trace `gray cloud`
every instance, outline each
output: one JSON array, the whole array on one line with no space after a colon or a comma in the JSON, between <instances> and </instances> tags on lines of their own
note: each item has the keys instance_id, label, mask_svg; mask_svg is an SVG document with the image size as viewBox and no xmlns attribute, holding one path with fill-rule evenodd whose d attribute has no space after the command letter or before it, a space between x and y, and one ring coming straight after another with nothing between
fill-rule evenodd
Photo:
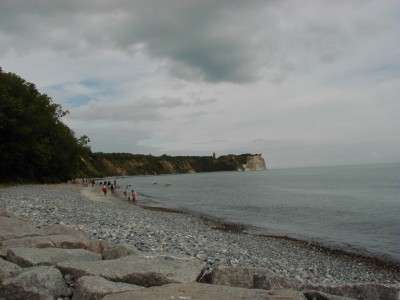
<instances>
[{"instance_id":1,"label":"gray cloud","mask_svg":"<svg viewBox=\"0 0 400 300\"><path fill-rule=\"evenodd\" d=\"M245 83L254 82L265 76L272 82L278 83L285 79L288 73L308 61L313 56L322 63L332 63L344 56L355 47L353 39L379 33L383 25L381 20L369 19L376 6L374 2L360 6L358 1L348 2L345 6L324 3L316 1L306 6L296 1L275 2L271 1L181 1L175 0L157 1L96 1L96 5L89 1L68 1L60 2L40 0L27 1L15 0L3 0L0 5L0 42L0 51L7 52L11 50L24 53L35 48L39 51L46 49L75 55L89 55L113 48L131 54L142 52L154 59L159 60L172 75L188 80L199 80L214 83L222 82ZM379 18L386 17L382 14L379 10L375 12ZM302 56L293 56L294 51Z\"/></svg>"},{"instance_id":2,"label":"gray cloud","mask_svg":"<svg viewBox=\"0 0 400 300\"><path fill-rule=\"evenodd\" d=\"M0 0L0 58L4 70L14 72L32 82L71 112L65 120L80 135L90 135L94 151L115 151L187 154L224 153L262 153L276 165L289 166L369 161L399 160L398 119L400 25L399 21L400 3L391 0L371 1L303 1L171 0L99 0L95 2L88 0L53 1L49 0Z\"/></svg>"},{"instance_id":3,"label":"gray cloud","mask_svg":"<svg viewBox=\"0 0 400 300\"><path fill-rule=\"evenodd\" d=\"M110 102L91 101L86 105L81 106L71 109L71 113L68 117L69 119L93 121L96 120L110 120L118 122L127 121L135 122L137 123L145 121L159 121L165 118L162 111L166 109L171 109L179 107L184 107L190 105L178 98L162 97L157 99L148 97L143 97L135 101L123 102L116 103Z\"/></svg>"}]
</instances>

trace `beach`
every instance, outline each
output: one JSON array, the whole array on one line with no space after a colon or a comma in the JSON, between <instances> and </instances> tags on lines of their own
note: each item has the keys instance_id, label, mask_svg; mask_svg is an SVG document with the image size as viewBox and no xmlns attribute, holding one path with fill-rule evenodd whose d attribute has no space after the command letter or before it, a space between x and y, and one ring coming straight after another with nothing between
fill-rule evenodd
<instances>
[{"instance_id":1,"label":"beach","mask_svg":"<svg viewBox=\"0 0 400 300\"><path fill-rule=\"evenodd\" d=\"M349 254L339 251L333 251L308 242L294 240L283 237L260 236L246 233L241 226L237 226L165 209L147 209L124 200L120 190L119 197L109 195L105 198L99 185L86 187L74 184L60 184L58 185L25 185L8 187L0 190L0 208L18 215L31 221L40 228L55 224L62 224L79 231L89 239L104 239L114 245L124 243L134 246L141 251L164 254L182 254L196 257L205 262L210 269L220 266L236 266L265 268L291 279L295 279L307 284L380 283L381 284L399 284L399 266L372 258Z\"/></svg>"}]
</instances>

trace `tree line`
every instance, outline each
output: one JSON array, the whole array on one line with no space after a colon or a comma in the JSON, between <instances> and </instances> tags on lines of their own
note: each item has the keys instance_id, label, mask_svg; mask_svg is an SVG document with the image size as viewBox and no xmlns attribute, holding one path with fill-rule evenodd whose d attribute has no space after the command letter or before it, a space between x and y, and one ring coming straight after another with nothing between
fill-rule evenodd
<instances>
[{"instance_id":1,"label":"tree line","mask_svg":"<svg viewBox=\"0 0 400 300\"><path fill-rule=\"evenodd\" d=\"M86 155L91 151L87 144L89 140L87 136L77 138L72 130L62 122L61 118L67 114L59 104L55 104L49 96L40 93L34 84L26 81L16 74L4 72L0 67L0 182L34 182L47 183L62 182L76 177L82 169L81 156Z\"/></svg>"}]
</instances>

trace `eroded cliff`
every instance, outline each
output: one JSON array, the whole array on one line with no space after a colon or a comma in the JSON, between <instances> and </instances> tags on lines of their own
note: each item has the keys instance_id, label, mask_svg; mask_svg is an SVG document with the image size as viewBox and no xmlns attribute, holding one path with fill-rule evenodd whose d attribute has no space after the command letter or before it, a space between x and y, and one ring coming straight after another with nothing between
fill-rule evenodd
<instances>
[{"instance_id":1,"label":"eroded cliff","mask_svg":"<svg viewBox=\"0 0 400 300\"><path fill-rule=\"evenodd\" d=\"M210 156L170 156L164 155L159 157L150 155L133 154L125 153L93 153L90 157L82 158L82 163L84 164L88 177L119 176L146 175L170 174L227 171L257 171L266 169L265 161L260 154L247 154L235 155L231 154L218 157Z\"/></svg>"}]
</instances>

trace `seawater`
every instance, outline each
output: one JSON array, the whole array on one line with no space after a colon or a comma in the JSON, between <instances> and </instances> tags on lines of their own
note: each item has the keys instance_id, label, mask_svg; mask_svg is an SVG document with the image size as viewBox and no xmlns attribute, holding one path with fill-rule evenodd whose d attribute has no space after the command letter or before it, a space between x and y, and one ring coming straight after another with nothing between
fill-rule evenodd
<instances>
[{"instance_id":1,"label":"seawater","mask_svg":"<svg viewBox=\"0 0 400 300\"><path fill-rule=\"evenodd\" d=\"M261 233L286 236L316 242L329 246L368 255L387 258L400 262L400 164L386 164L384 165L367 165L267 170L250 172L225 172L154 176L141 176L117 178L119 184L122 188L129 184L138 194L138 201L144 204L166 207L225 221L243 224L254 233Z\"/></svg>"}]
</instances>

